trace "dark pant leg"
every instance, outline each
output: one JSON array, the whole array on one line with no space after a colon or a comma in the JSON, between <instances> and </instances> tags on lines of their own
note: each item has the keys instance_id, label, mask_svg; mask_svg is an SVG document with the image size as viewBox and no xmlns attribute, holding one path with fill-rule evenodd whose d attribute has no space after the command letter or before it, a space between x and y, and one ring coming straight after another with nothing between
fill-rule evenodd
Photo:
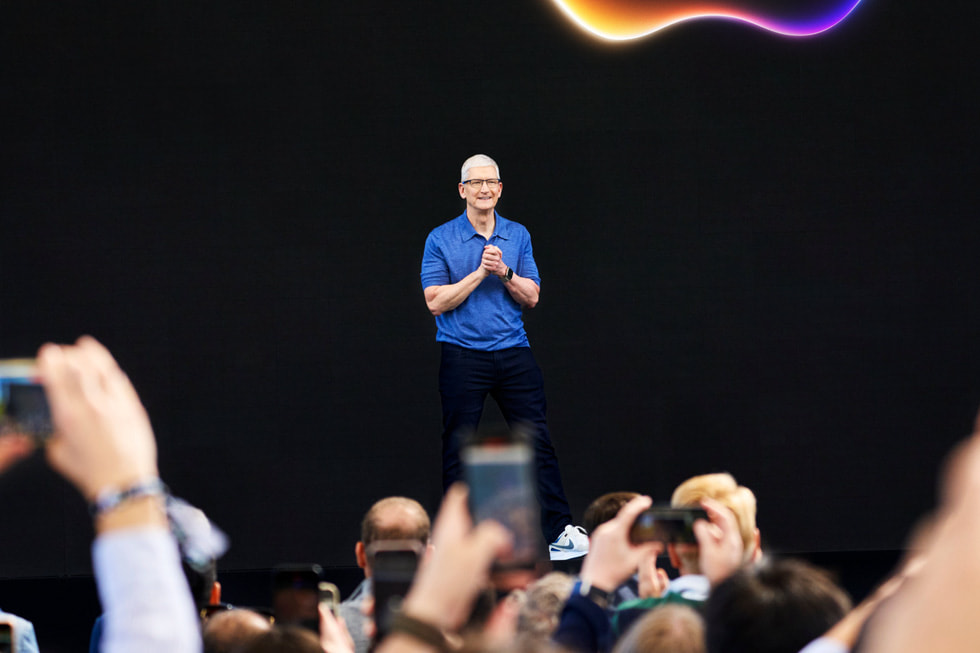
<instances>
[{"instance_id":1,"label":"dark pant leg","mask_svg":"<svg viewBox=\"0 0 980 653\"><path fill-rule=\"evenodd\" d=\"M533 444L536 456L537 492L540 505L542 530L549 542L555 541L566 525L573 523L564 491L556 453L552 444L546 422L546 401L543 384L543 376L529 347L495 351L496 384L491 392L508 424L513 428L522 424L531 428L533 432Z\"/></svg>"},{"instance_id":2,"label":"dark pant leg","mask_svg":"<svg viewBox=\"0 0 980 653\"><path fill-rule=\"evenodd\" d=\"M442 476L444 493L455 482L464 478L460 458L461 436L477 429L482 413L485 399L492 386L493 380L492 358L490 353L470 350L443 342L440 368L439 383L443 415L442 452Z\"/></svg>"}]
</instances>

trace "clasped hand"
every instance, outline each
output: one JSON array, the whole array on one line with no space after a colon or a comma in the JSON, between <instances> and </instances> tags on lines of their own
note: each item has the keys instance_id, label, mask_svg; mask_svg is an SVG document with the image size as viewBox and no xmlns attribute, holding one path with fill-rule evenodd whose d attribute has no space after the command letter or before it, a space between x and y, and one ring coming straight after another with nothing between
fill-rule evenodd
<instances>
[{"instance_id":1,"label":"clasped hand","mask_svg":"<svg viewBox=\"0 0 980 653\"><path fill-rule=\"evenodd\" d=\"M481 262L481 267L489 274L493 274L499 276L506 274L508 267L502 260L502 251L497 247L493 245L486 245L484 249Z\"/></svg>"}]
</instances>

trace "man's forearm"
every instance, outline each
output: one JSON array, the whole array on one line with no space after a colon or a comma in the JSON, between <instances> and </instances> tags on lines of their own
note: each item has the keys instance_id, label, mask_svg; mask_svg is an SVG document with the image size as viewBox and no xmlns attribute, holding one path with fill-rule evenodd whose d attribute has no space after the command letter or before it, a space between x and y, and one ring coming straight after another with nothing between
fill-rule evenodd
<instances>
[{"instance_id":1,"label":"man's forearm","mask_svg":"<svg viewBox=\"0 0 980 653\"><path fill-rule=\"evenodd\" d=\"M534 308L538 302L539 298L540 290L539 286L531 279L520 277L515 274L510 281L503 283L513 299L524 308Z\"/></svg>"},{"instance_id":2,"label":"man's forearm","mask_svg":"<svg viewBox=\"0 0 980 653\"><path fill-rule=\"evenodd\" d=\"M424 289L426 304L432 314L437 316L454 309L467 299L489 274L481 267L471 273L456 283L439 286L431 286Z\"/></svg>"}]
</instances>

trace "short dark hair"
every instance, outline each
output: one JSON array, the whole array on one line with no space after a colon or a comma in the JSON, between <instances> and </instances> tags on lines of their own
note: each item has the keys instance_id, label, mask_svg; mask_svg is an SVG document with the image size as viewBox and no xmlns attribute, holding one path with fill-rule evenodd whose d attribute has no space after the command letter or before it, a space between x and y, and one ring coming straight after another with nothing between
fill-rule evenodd
<instances>
[{"instance_id":1,"label":"short dark hair","mask_svg":"<svg viewBox=\"0 0 980 653\"><path fill-rule=\"evenodd\" d=\"M624 491L618 491L601 495L589 504L584 514L583 525L588 533L592 534L596 527L614 518L622 507L631 500L640 494L636 492Z\"/></svg>"},{"instance_id":2,"label":"short dark hair","mask_svg":"<svg viewBox=\"0 0 980 653\"><path fill-rule=\"evenodd\" d=\"M745 651L756 653L796 653L807 644L825 633L849 611L852 603L846 593L835 584L826 572L800 560L784 559L743 568L713 589L703 609L706 625L706 640L708 653L733 653Z\"/></svg>"}]
</instances>

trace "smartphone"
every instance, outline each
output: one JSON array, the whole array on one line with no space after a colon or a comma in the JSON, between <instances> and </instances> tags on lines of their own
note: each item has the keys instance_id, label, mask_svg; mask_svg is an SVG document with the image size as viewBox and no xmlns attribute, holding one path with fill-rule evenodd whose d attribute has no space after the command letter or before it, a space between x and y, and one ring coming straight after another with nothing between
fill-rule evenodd
<instances>
[{"instance_id":1,"label":"smartphone","mask_svg":"<svg viewBox=\"0 0 980 653\"><path fill-rule=\"evenodd\" d=\"M322 568L315 564L291 564L287 565L278 565L273 569L272 592L272 605L273 615L276 623L298 625L319 633L319 618L318 605L320 601L320 584L322 580Z\"/></svg>"},{"instance_id":2,"label":"smartphone","mask_svg":"<svg viewBox=\"0 0 980 653\"><path fill-rule=\"evenodd\" d=\"M638 515L629 532L629 539L634 544L651 541L659 541L667 543L698 543L692 528L694 523L699 519L709 520L706 511L700 508L651 507Z\"/></svg>"},{"instance_id":3,"label":"smartphone","mask_svg":"<svg viewBox=\"0 0 980 653\"><path fill-rule=\"evenodd\" d=\"M0 363L0 434L15 433L29 436L40 442L47 441L53 430L49 406L43 389L38 380L36 363L35 359L2 359Z\"/></svg>"},{"instance_id":4,"label":"smartphone","mask_svg":"<svg viewBox=\"0 0 980 653\"><path fill-rule=\"evenodd\" d=\"M423 544L416 540L380 540L372 543L366 547L366 553L371 571L371 581L374 600L374 617L376 629L375 641L380 641L388 633L391 617L399 608L412 583L424 550Z\"/></svg>"},{"instance_id":5,"label":"smartphone","mask_svg":"<svg viewBox=\"0 0 980 653\"><path fill-rule=\"evenodd\" d=\"M324 605L336 618L338 616L340 601L340 593L338 588L335 584L325 581L321 581L318 585L318 593L320 605Z\"/></svg>"},{"instance_id":6,"label":"smartphone","mask_svg":"<svg viewBox=\"0 0 980 653\"><path fill-rule=\"evenodd\" d=\"M539 505L536 497L535 472L535 454L527 439L518 433L507 437L493 438L472 438L465 444L461 453L465 479L469 489L469 506L474 523L489 519L497 521L509 530L513 537L513 548L507 556L494 562L494 572L535 568L543 556L544 546L541 530Z\"/></svg>"},{"instance_id":7,"label":"smartphone","mask_svg":"<svg viewBox=\"0 0 980 653\"><path fill-rule=\"evenodd\" d=\"M12 623L4 621L0 623L0 653L16 653L16 646Z\"/></svg>"}]
</instances>

